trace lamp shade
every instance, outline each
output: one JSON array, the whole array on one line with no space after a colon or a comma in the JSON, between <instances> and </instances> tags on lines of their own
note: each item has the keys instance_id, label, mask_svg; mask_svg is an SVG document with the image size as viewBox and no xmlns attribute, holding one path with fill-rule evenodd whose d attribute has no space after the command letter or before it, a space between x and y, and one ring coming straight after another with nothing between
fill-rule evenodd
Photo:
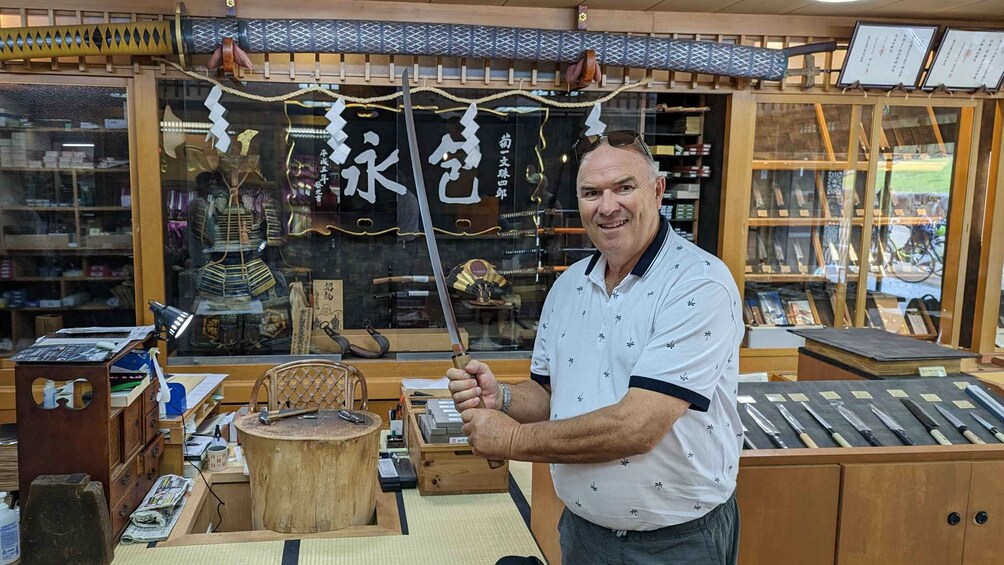
<instances>
[{"instance_id":1,"label":"lamp shade","mask_svg":"<svg viewBox=\"0 0 1004 565\"><path fill-rule=\"evenodd\" d=\"M191 314L174 307L165 305L153 300L149 300L149 307L155 318L155 327L158 331L165 330L169 339L176 339L182 335L187 329L193 318Z\"/></svg>"}]
</instances>

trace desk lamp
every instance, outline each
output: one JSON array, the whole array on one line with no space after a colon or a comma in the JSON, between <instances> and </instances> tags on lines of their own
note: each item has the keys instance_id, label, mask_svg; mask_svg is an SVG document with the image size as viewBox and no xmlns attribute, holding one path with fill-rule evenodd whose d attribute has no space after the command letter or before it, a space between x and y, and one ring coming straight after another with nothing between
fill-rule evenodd
<instances>
[{"instance_id":1,"label":"desk lamp","mask_svg":"<svg viewBox=\"0 0 1004 565\"><path fill-rule=\"evenodd\" d=\"M186 330L194 318L191 314L174 307L165 305L151 299L148 304L155 320L155 336L169 342L178 339ZM170 388L159 365L156 361L156 348L152 348L152 358L156 367L157 378L160 382L160 389L158 393L159 415L166 418L166 407L171 398Z\"/></svg>"}]
</instances>

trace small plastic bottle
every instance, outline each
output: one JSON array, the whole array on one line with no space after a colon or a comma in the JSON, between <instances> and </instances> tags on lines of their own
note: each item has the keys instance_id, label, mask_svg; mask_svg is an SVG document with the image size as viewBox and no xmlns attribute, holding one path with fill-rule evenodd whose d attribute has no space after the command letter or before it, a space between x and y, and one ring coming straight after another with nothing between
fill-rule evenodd
<instances>
[{"instance_id":1,"label":"small plastic bottle","mask_svg":"<svg viewBox=\"0 0 1004 565\"><path fill-rule=\"evenodd\" d=\"M43 391L43 408L56 408L56 391L55 382L47 379Z\"/></svg>"},{"instance_id":2,"label":"small plastic bottle","mask_svg":"<svg viewBox=\"0 0 1004 565\"><path fill-rule=\"evenodd\" d=\"M19 559L20 553L19 512L11 509L6 502L7 492L0 492L0 565L7 565Z\"/></svg>"}]
</instances>

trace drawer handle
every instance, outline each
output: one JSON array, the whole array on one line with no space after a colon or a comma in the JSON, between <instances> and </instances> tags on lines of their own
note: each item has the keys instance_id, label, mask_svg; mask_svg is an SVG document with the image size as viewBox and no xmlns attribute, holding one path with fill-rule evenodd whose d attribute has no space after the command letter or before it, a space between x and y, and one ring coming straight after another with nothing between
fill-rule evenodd
<instances>
[{"instance_id":1,"label":"drawer handle","mask_svg":"<svg viewBox=\"0 0 1004 565\"><path fill-rule=\"evenodd\" d=\"M124 473L121 480L121 484L124 485L128 484L130 480L130 475L128 472Z\"/></svg>"},{"instance_id":2,"label":"drawer handle","mask_svg":"<svg viewBox=\"0 0 1004 565\"><path fill-rule=\"evenodd\" d=\"M160 446L158 445L156 446L155 446L151 449L151 453L152 453L154 457L159 456L159 450Z\"/></svg>"},{"instance_id":3,"label":"drawer handle","mask_svg":"<svg viewBox=\"0 0 1004 565\"><path fill-rule=\"evenodd\" d=\"M130 514L128 510L128 506L124 504L123 504L121 508L120 507L119 516L124 517Z\"/></svg>"},{"instance_id":4,"label":"drawer handle","mask_svg":"<svg viewBox=\"0 0 1004 565\"><path fill-rule=\"evenodd\" d=\"M986 524L988 520L988 513L985 511L980 511L975 514L974 520L976 524L981 525Z\"/></svg>"},{"instance_id":5,"label":"drawer handle","mask_svg":"<svg viewBox=\"0 0 1004 565\"><path fill-rule=\"evenodd\" d=\"M957 512L952 512L947 516L947 521L950 526L954 526L958 525L961 521L961 515Z\"/></svg>"}]
</instances>

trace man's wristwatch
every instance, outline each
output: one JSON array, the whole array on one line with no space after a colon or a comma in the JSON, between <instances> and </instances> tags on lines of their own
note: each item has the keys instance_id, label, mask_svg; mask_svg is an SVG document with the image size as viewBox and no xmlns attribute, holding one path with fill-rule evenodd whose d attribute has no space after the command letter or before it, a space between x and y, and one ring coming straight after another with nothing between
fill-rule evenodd
<instances>
[{"instance_id":1,"label":"man's wristwatch","mask_svg":"<svg viewBox=\"0 0 1004 565\"><path fill-rule=\"evenodd\" d=\"M510 408L511 402L511 393L509 385L499 382L498 384L502 397L502 401L500 410L504 413L508 414Z\"/></svg>"}]
</instances>

